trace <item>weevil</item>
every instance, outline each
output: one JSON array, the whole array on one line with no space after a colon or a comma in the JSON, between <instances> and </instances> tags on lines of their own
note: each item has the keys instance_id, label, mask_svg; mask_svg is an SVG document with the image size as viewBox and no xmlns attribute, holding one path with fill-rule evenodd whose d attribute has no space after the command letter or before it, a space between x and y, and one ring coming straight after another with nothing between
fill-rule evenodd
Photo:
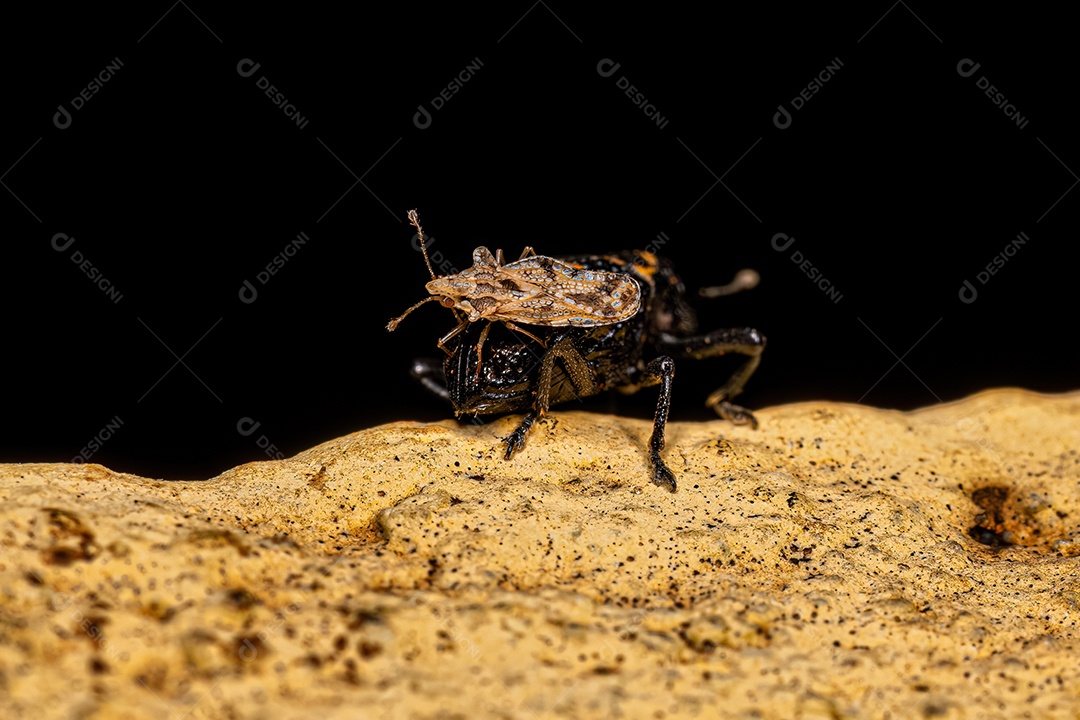
<instances>
[{"instance_id":1,"label":"weevil","mask_svg":"<svg viewBox=\"0 0 1080 720\"><path fill-rule=\"evenodd\" d=\"M435 276L415 210L410 212L432 281L426 285L431 295L388 323L387 329L393 331L404 317L426 302L435 301L454 311L459 323L437 342L446 355L445 359L416 359L410 373L434 394L450 402L457 418L524 412L522 420L504 441L506 460L522 449L532 426L556 404L614 389L627 394L657 384L660 388L648 450L652 482L673 492L678 488L675 476L662 458L676 359L700 359L732 353L747 357L720 388L709 395L705 403L730 422L758 426L751 411L732 402L758 366L767 340L757 329L742 327L697 334L697 316L686 299L686 289L670 261L644 249L556 258L538 255L528 247L516 263L503 264L501 250L494 257L483 247L474 251L474 267L445 277ZM756 284L756 273L742 271L733 284L703 291L704 296L726 295ZM583 284L568 292L565 284L577 276ZM527 288L516 271L529 269ZM524 298L540 299L539 305L523 305Z\"/></svg>"}]
</instances>

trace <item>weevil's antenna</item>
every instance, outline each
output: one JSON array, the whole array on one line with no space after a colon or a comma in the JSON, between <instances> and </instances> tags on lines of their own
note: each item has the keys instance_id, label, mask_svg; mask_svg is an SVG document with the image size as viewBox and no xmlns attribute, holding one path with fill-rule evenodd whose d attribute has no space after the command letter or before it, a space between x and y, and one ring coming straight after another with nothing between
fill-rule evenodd
<instances>
[{"instance_id":1,"label":"weevil's antenna","mask_svg":"<svg viewBox=\"0 0 1080 720\"><path fill-rule=\"evenodd\" d=\"M424 238L422 229L419 223L417 210L412 208L407 214L410 223L416 228L421 247L421 251L432 279L437 279L426 251L426 243Z\"/></svg>"},{"instance_id":2,"label":"weevil's antenna","mask_svg":"<svg viewBox=\"0 0 1080 720\"><path fill-rule=\"evenodd\" d=\"M700 288L698 292L699 296L705 298L712 298L730 295L746 290L754 288L760 281L760 276L758 272L752 269L744 269L739 271L730 283L725 285Z\"/></svg>"}]
</instances>

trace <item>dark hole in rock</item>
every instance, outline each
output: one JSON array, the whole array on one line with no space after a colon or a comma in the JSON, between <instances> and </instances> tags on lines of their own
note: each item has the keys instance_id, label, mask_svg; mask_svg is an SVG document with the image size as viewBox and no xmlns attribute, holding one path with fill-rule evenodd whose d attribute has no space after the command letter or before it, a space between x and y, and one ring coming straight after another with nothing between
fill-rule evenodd
<instances>
[{"instance_id":1,"label":"dark hole in rock","mask_svg":"<svg viewBox=\"0 0 1080 720\"><path fill-rule=\"evenodd\" d=\"M1008 496L1008 489L1000 486L988 486L977 490L972 493L972 501L984 511L975 516L975 525L968 529L968 535L977 542L992 547L1004 547L1011 544L1005 537L1003 506Z\"/></svg>"}]
</instances>

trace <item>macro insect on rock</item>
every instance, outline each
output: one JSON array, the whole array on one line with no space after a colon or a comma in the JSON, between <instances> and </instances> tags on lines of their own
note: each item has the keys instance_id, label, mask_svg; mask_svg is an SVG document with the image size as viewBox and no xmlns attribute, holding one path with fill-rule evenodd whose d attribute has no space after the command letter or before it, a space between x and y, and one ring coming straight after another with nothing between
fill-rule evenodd
<instances>
[{"instance_id":1,"label":"macro insect on rock","mask_svg":"<svg viewBox=\"0 0 1080 720\"><path fill-rule=\"evenodd\" d=\"M661 386L648 448L652 482L675 492L676 476L661 458L676 359L700 359L735 353L747 358L705 402L722 417L738 424L758 425L751 411L732 402L758 366L766 340L755 328L729 328L698 335L696 315L686 299L686 289L669 261L643 249L558 258L538 255L528 246L517 261L504 263L501 249L494 256L484 247L474 249L472 268L439 278L432 269L416 210L407 215L416 230L431 279L426 286L430 295L387 323L390 332L410 313L424 303L436 301L454 312L458 324L437 341L446 356L442 361L421 358L413 363L412 375L436 395L450 402L457 417L525 412L520 424L504 439L506 459L523 448L530 428L556 404L614 389L628 394L652 385ZM754 286L755 281L743 271L731 285L700 291L703 296L724 295Z\"/></svg>"}]
</instances>

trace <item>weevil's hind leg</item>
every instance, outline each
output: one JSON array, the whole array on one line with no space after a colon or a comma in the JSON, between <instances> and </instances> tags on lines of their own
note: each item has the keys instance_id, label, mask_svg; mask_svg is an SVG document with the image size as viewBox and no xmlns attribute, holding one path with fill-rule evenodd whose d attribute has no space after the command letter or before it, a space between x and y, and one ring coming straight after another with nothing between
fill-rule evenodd
<instances>
[{"instance_id":1,"label":"weevil's hind leg","mask_svg":"<svg viewBox=\"0 0 1080 720\"><path fill-rule=\"evenodd\" d=\"M651 361L646 367L642 381L642 385L660 384L660 392L654 418L653 431L649 441L649 453L653 483L674 492L677 488L675 477L659 455L665 444L665 432L671 400L671 392L674 373L674 362L669 356L661 356Z\"/></svg>"},{"instance_id":2,"label":"weevil's hind leg","mask_svg":"<svg viewBox=\"0 0 1080 720\"><path fill-rule=\"evenodd\" d=\"M550 405L550 395L556 358L561 361L574 387L581 396L588 396L596 393L594 377L584 358L573 345L568 336L560 335L553 339L542 357L540 370L534 390L535 395L532 409L526 414L517 428L503 440L506 444L505 459L510 459L514 453L524 447L526 437L535 422L546 415Z\"/></svg>"},{"instance_id":3,"label":"weevil's hind leg","mask_svg":"<svg viewBox=\"0 0 1080 720\"><path fill-rule=\"evenodd\" d=\"M446 402L450 402L449 392L446 386L444 371L442 362L431 358L420 358L414 360L410 369L410 375L429 391Z\"/></svg>"},{"instance_id":4,"label":"weevil's hind leg","mask_svg":"<svg viewBox=\"0 0 1080 720\"><path fill-rule=\"evenodd\" d=\"M669 353L681 358L700 359L735 353L747 356L746 360L728 379L721 387L709 395L705 404L715 410L721 417L737 424L749 424L756 429L759 424L751 411L729 401L739 394L760 363L761 356L766 344L766 338L753 328L733 328L719 330L703 335L684 338L678 338L666 334L662 335L658 346L660 351Z\"/></svg>"}]
</instances>

